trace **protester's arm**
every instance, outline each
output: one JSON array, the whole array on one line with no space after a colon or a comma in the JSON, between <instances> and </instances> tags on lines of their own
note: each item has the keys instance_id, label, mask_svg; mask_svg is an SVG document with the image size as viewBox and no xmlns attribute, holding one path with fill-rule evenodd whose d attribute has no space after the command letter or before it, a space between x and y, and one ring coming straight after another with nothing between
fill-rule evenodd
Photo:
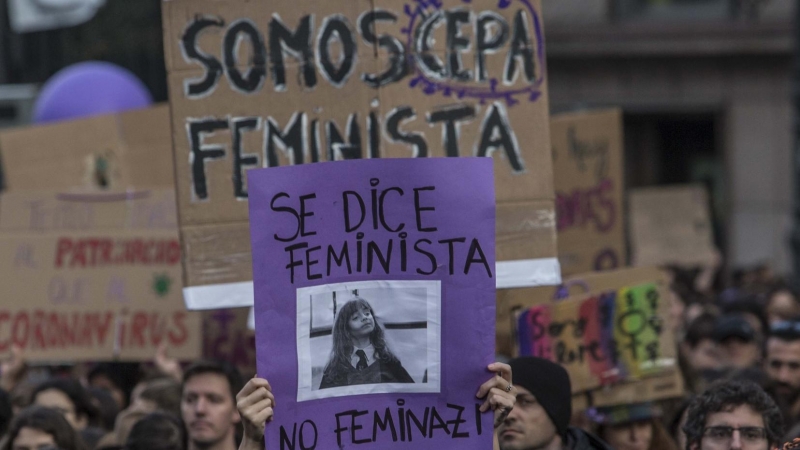
<instances>
[{"instance_id":1,"label":"protester's arm","mask_svg":"<svg viewBox=\"0 0 800 450\"><path fill-rule=\"evenodd\" d=\"M23 351L19 346L13 345L11 348L11 355L9 359L0 364L0 387L6 391L11 393L22 378L26 370L27 366Z\"/></svg>"},{"instance_id":2,"label":"protester's arm","mask_svg":"<svg viewBox=\"0 0 800 450\"><path fill-rule=\"evenodd\" d=\"M244 435L238 450L264 450L264 430L266 422L272 420L275 401L268 381L261 378L251 378L237 396L237 407L242 420Z\"/></svg>"},{"instance_id":3,"label":"protester's arm","mask_svg":"<svg viewBox=\"0 0 800 450\"><path fill-rule=\"evenodd\" d=\"M480 409L481 413L489 410L494 410L494 427L496 428L503 422L515 405L517 393L511 382L512 378L511 366L505 364L496 362L489 365L488 370L496 374L481 386L476 396L479 398L486 398L485 402L481 405Z\"/></svg>"},{"instance_id":4,"label":"protester's arm","mask_svg":"<svg viewBox=\"0 0 800 450\"><path fill-rule=\"evenodd\" d=\"M183 371L178 360L167 356L167 347L165 343L162 343L158 348L154 359L154 363L158 370L164 374L169 376L178 382L182 382Z\"/></svg>"}]
</instances>

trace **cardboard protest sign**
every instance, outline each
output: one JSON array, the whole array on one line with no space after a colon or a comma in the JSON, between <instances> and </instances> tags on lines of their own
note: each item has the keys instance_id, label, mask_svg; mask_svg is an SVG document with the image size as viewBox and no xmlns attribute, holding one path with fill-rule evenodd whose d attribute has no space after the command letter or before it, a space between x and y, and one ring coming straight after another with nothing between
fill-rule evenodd
<instances>
[{"instance_id":1,"label":"cardboard protest sign","mask_svg":"<svg viewBox=\"0 0 800 450\"><path fill-rule=\"evenodd\" d=\"M592 405L596 407L611 406L669 399L682 397L685 393L685 386L682 374L678 367L673 367L660 374L639 380L618 383L611 386L607 386L593 390L586 394L591 396Z\"/></svg>"},{"instance_id":2,"label":"cardboard protest sign","mask_svg":"<svg viewBox=\"0 0 800 450\"><path fill-rule=\"evenodd\" d=\"M55 191L27 190L4 192L0 198L0 232L41 232L131 229L177 231L177 220L174 191L168 188L121 191L114 192L73 190Z\"/></svg>"},{"instance_id":3,"label":"cardboard protest sign","mask_svg":"<svg viewBox=\"0 0 800 450\"><path fill-rule=\"evenodd\" d=\"M169 74L178 205L185 256L187 302L197 308L220 300L218 292L198 287L225 283L225 294L239 299L252 298L252 288L240 283L252 280L247 229L249 188L245 173L248 169L361 158L491 156L496 161L498 288L559 283L560 275L556 253L554 198L550 149L544 34L539 0L496 0L464 1L278 0L258 3L235 0L174 0L163 3L166 62Z\"/></svg>"},{"instance_id":4,"label":"cardboard protest sign","mask_svg":"<svg viewBox=\"0 0 800 450\"><path fill-rule=\"evenodd\" d=\"M551 117L551 136L553 153L557 219L559 260L564 276L599 270L615 269L626 265L627 253L624 229L624 201L622 117L620 109L561 114Z\"/></svg>"},{"instance_id":5,"label":"cardboard protest sign","mask_svg":"<svg viewBox=\"0 0 800 450\"><path fill-rule=\"evenodd\" d=\"M28 192L19 195L10 193L0 197L3 212L0 216L0 270L6 301L0 305L0 355L8 352L12 343L22 347L29 361L63 361L108 359L131 360L150 360L160 343L167 343L171 356L181 359L194 359L200 355L200 316L185 311L181 290L180 247L176 228L164 228L161 212L170 193L156 191L151 199L147 191L141 191L141 197L124 200L129 193L117 193L68 195L60 193ZM115 222L126 226L114 227Z\"/></svg>"},{"instance_id":6,"label":"cardboard protest sign","mask_svg":"<svg viewBox=\"0 0 800 450\"><path fill-rule=\"evenodd\" d=\"M2 153L5 189L16 192L32 190L73 189L77 187L111 189L119 191L133 188L174 188L173 166L169 157L171 145L168 106L162 105L151 108L78 120L9 129L0 133L0 149Z\"/></svg>"},{"instance_id":7,"label":"cardboard protest sign","mask_svg":"<svg viewBox=\"0 0 800 450\"><path fill-rule=\"evenodd\" d=\"M665 318L668 314L668 300L662 285L655 283L647 283L623 287L617 290L608 290L601 293L534 307L522 312L517 321L518 331L519 354L543 357L559 363L569 371L575 393L626 379L637 379L656 374L676 365L675 342L669 325Z\"/></svg>"},{"instance_id":8,"label":"cardboard protest sign","mask_svg":"<svg viewBox=\"0 0 800 450\"><path fill-rule=\"evenodd\" d=\"M411 442L417 448L491 448L493 415L478 413L477 387L492 375L485 368L494 358L493 323L495 295L494 200L491 159L485 158L421 160L415 159L348 161L249 171L250 215L255 281L255 312L259 375L269 379L278 403L274 419L266 428L267 448L339 448L357 444L380 449L406 448Z\"/></svg>"},{"instance_id":9,"label":"cardboard protest sign","mask_svg":"<svg viewBox=\"0 0 800 450\"><path fill-rule=\"evenodd\" d=\"M225 309L202 311L203 323L203 357L207 359L226 361L236 366L244 376L251 376L256 374L256 359L255 334L248 326L250 308L232 308Z\"/></svg>"},{"instance_id":10,"label":"cardboard protest sign","mask_svg":"<svg viewBox=\"0 0 800 450\"><path fill-rule=\"evenodd\" d=\"M666 273L655 268L645 267L638 267L600 272L590 272L574 275L564 279L562 284L555 286L547 286L508 290L498 290L497 304L496 329L497 350L499 354L512 355L516 352L516 326L517 314L522 310L543 304L547 304L570 297L607 290L617 290L627 286L657 281L665 284L669 282L669 278Z\"/></svg>"},{"instance_id":11,"label":"cardboard protest sign","mask_svg":"<svg viewBox=\"0 0 800 450\"><path fill-rule=\"evenodd\" d=\"M0 356L7 354L11 343L23 347L29 361L121 360L151 360L159 344L167 343L170 355L182 359L199 358L202 342L199 315L185 311L182 294L180 251L170 151L169 110L165 105L139 111L2 131L0 140L6 189L0 197L0 281L6 294L0 304Z\"/></svg>"},{"instance_id":12,"label":"cardboard protest sign","mask_svg":"<svg viewBox=\"0 0 800 450\"><path fill-rule=\"evenodd\" d=\"M640 266L650 266L674 264L696 266L705 266L717 264L719 260L719 254L714 245L707 190L701 185L685 185L681 186L655 187L632 190L629 195L630 217L630 227L633 264Z\"/></svg>"}]
</instances>

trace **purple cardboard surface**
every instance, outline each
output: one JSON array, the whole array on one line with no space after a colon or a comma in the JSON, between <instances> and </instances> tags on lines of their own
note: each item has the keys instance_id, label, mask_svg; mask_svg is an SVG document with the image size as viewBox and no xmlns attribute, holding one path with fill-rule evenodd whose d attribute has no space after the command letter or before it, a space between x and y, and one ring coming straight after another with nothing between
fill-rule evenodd
<instances>
[{"instance_id":1,"label":"purple cardboard surface","mask_svg":"<svg viewBox=\"0 0 800 450\"><path fill-rule=\"evenodd\" d=\"M485 368L494 359L495 291L495 201L492 158L443 158L431 159L356 160L253 170L248 172L250 224L252 242L258 375L270 381L276 401L274 420L265 427L267 449L363 447L377 449L407 448L410 443L416 449L466 448L491 448L493 414L477 412L482 401L474 397L480 385L493 375Z\"/></svg>"}]
</instances>

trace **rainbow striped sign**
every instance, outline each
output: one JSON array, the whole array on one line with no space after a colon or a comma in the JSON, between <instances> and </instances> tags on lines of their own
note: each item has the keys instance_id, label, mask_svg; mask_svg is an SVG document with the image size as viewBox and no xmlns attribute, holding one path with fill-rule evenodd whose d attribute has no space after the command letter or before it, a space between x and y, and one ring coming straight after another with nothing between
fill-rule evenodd
<instances>
[{"instance_id":1,"label":"rainbow striped sign","mask_svg":"<svg viewBox=\"0 0 800 450\"><path fill-rule=\"evenodd\" d=\"M574 392L580 392L625 380L637 379L662 373L676 364L676 351L672 330L668 321L668 300L665 296L666 291L662 283L648 283L572 298L527 309L518 316L517 329L519 354L543 357L562 364L570 374Z\"/></svg>"}]
</instances>

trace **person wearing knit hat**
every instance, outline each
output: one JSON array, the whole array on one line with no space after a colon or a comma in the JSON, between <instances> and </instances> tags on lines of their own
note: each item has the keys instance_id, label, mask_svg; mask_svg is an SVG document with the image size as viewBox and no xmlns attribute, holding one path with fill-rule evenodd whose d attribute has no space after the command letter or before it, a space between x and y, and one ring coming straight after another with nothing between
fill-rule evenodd
<instances>
[{"instance_id":1,"label":"person wearing knit hat","mask_svg":"<svg viewBox=\"0 0 800 450\"><path fill-rule=\"evenodd\" d=\"M611 450L605 442L585 431L569 426L572 413L571 406L572 395L569 375L563 367L546 359L534 357L519 357L509 362L512 369L512 380L517 390L517 402L504 421L497 429L500 450L582 450L586 449Z\"/></svg>"}]
</instances>

